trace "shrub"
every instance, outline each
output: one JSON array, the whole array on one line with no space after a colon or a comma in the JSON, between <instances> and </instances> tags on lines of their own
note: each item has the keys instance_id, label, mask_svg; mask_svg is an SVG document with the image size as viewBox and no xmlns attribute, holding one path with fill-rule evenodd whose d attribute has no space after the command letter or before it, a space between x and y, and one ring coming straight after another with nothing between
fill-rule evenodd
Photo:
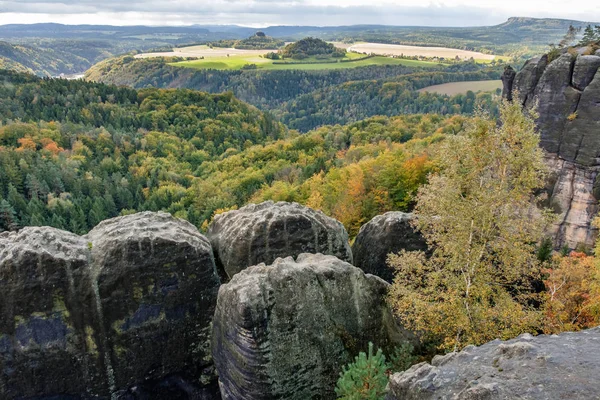
<instances>
[{"instance_id":1,"label":"shrub","mask_svg":"<svg viewBox=\"0 0 600 400\"><path fill-rule=\"evenodd\" d=\"M396 347L390 357L389 369L394 372L402 372L408 369L416 362L418 357L414 356L414 346L407 342L401 345Z\"/></svg>"},{"instance_id":2,"label":"shrub","mask_svg":"<svg viewBox=\"0 0 600 400\"><path fill-rule=\"evenodd\" d=\"M360 351L359 356L355 357L355 362L343 368L336 386L335 391L339 399L348 400L384 400L388 379L387 372L388 368L385 357L380 349L373 355L373 343L369 343L368 355Z\"/></svg>"}]
</instances>

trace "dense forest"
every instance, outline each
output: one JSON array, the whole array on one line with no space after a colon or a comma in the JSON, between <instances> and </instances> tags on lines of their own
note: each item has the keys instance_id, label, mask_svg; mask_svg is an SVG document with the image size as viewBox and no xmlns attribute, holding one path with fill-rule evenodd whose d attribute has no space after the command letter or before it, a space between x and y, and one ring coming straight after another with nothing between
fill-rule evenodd
<instances>
[{"instance_id":1,"label":"dense forest","mask_svg":"<svg viewBox=\"0 0 600 400\"><path fill-rule=\"evenodd\" d=\"M140 210L165 210L203 227L217 211L241 206L247 202L268 199L298 201L319 209L341 220L354 235L361 224L375 215L393 209L410 210L413 193L432 167L426 152L430 145L462 129L465 118L460 116L417 115L374 118L344 126L327 126L303 135L288 130L269 116L227 94L213 95L187 90L133 89L86 82L34 78L30 75L3 71L0 113L3 117L0 136L0 230L13 229L27 225L49 225L79 233L85 232L103 219Z\"/></svg>"},{"instance_id":2,"label":"dense forest","mask_svg":"<svg viewBox=\"0 0 600 400\"><path fill-rule=\"evenodd\" d=\"M404 75L396 79L350 82L333 86L307 94L299 96L293 100L287 102L273 111L290 128L306 131L322 125L331 124L343 124L360 120L375 115L390 115L423 113L452 114L470 114L478 108L489 111L497 116L497 93L482 93L476 94L471 91L453 96L444 95L428 92L420 92L416 90L429 86L448 82L496 79L500 77L499 71L491 70L475 72L449 73L439 72L435 73L427 72Z\"/></svg>"},{"instance_id":3,"label":"dense forest","mask_svg":"<svg viewBox=\"0 0 600 400\"><path fill-rule=\"evenodd\" d=\"M247 38L236 40L232 39L226 40L222 40L206 43L211 47L228 48L232 48L246 50L276 50L284 46L285 46L285 41L268 36L262 31L258 31L251 36Z\"/></svg>"}]
</instances>

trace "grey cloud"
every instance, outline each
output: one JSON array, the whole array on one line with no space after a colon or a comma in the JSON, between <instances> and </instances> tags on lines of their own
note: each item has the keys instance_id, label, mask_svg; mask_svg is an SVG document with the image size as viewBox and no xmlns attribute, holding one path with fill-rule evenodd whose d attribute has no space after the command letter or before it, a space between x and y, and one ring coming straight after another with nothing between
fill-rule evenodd
<instances>
[{"instance_id":1,"label":"grey cloud","mask_svg":"<svg viewBox=\"0 0 600 400\"><path fill-rule=\"evenodd\" d=\"M321 6L308 4L306 0L216 0L208 2L189 0L100 0L0 0L0 12L45 14L57 16L84 14L112 14L135 13L143 16L145 20L156 20L158 24L207 23L270 24L301 25L339 25L362 24L457 26L474 25L488 25L501 22L511 15L495 12L493 10L473 7L447 7L439 4L426 7L412 7L388 5L384 6L373 5L353 6Z\"/></svg>"}]
</instances>

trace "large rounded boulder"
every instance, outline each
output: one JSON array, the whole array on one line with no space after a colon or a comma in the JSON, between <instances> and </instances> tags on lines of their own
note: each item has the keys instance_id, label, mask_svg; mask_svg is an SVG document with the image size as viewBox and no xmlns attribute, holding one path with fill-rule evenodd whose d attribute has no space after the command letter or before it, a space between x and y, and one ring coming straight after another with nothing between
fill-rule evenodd
<instances>
[{"instance_id":1,"label":"large rounded boulder","mask_svg":"<svg viewBox=\"0 0 600 400\"><path fill-rule=\"evenodd\" d=\"M279 257L297 256L302 253L320 253L334 256L352 263L352 254L348 241L348 235L342 224L318 211L293 203L268 201L260 204L251 204L240 209L216 215L209 228L207 235L213 246L218 263L223 269L228 278L250 266L262 263L270 264Z\"/></svg>"},{"instance_id":2,"label":"large rounded boulder","mask_svg":"<svg viewBox=\"0 0 600 400\"><path fill-rule=\"evenodd\" d=\"M88 390L101 392L108 390L105 380L96 378L95 374L102 375L103 369L98 358L93 355L86 342L86 319L90 318L89 310L82 306L86 295L85 282L89 282L88 249L84 239L68 232L46 227L30 227L17 232L0 234L0 398L5 399L37 397L49 394L75 394L84 393Z\"/></svg>"},{"instance_id":3,"label":"large rounded boulder","mask_svg":"<svg viewBox=\"0 0 600 400\"><path fill-rule=\"evenodd\" d=\"M213 354L223 398L252 400L265 399L326 399L335 397L334 388L342 366L353 360L359 351L367 349L369 341L388 350L404 340L405 334L396 323L385 301L388 283L332 256L317 254L301 254L296 258L277 259L270 267L263 264L251 267L235 275L231 281L220 288L213 326Z\"/></svg>"},{"instance_id":4,"label":"large rounded boulder","mask_svg":"<svg viewBox=\"0 0 600 400\"><path fill-rule=\"evenodd\" d=\"M552 399L598 399L598 373L600 369L600 327L575 333L571 332L554 335L543 335L536 337L526 334L515 339L504 342L497 340L490 342L479 347L469 346L460 352L434 357L431 364L423 363L412 366L408 371L391 376L389 400L428 400L447 399L468 400L496 400L519 399L541 400Z\"/></svg>"},{"instance_id":5,"label":"large rounded boulder","mask_svg":"<svg viewBox=\"0 0 600 400\"><path fill-rule=\"evenodd\" d=\"M110 367L115 388L130 387L141 381L160 382L161 378L175 375L190 383L202 378L210 379L210 371L202 370L210 366L210 326L216 303L216 297L220 284L210 243L192 224L165 213L146 212L103 221L85 237L90 242L93 278L92 283L101 317L98 340L104 343L110 355Z\"/></svg>"},{"instance_id":6,"label":"large rounded boulder","mask_svg":"<svg viewBox=\"0 0 600 400\"><path fill-rule=\"evenodd\" d=\"M84 237L51 228L26 228L18 232L0 234L0 398L119 398L128 399L151 398L216 398L206 396L216 384L210 351L210 327L220 284L210 243L191 224L162 213L147 212L104 221Z\"/></svg>"},{"instance_id":7,"label":"large rounded boulder","mask_svg":"<svg viewBox=\"0 0 600 400\"><path fill-rule=\"evenodd\" d=\"M352 248L354 263L356 267L361 268L364 272L376 275L389 282L393 280L393 269L387 265L387 258L390 253L397 253L402 250L413 251L427 251L427 244L422 236L412 226L413 214L398 212L389 212L382 215L377 216L366 224L362 226Z\"/></svg>"}]
</instances>

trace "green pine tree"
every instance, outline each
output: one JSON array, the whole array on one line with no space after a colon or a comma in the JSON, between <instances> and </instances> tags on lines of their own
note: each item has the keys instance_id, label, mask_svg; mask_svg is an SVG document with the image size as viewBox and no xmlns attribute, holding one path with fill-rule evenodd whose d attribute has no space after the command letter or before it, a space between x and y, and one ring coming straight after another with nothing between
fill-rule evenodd
<instances>
[{"instance_id":1,"label":"green pine tree","mask_svg":"<svg viewBox=\"0 0 600 400\"><path fill-rule=\"evenodd\" d=\"M368 355L360 351L359 356L355 357L355 362L348 365L340 374L335 391L339 399L348 400L383 400L385 397L386 388L388 381L387 372L388 368L385 357L381 349L380 349L373 355L373 343L369 342Z\"/></svg>"},{"instance_id":2,"label":"green pine tree","mask_svg":"<svg viewBox=\"0 0 600 400\"><path fill-rule=\"evenodd\" d=\"M579 46L586 46L598 40L595 32L591 25L587 25L585 29L584 30L583 36L580 42L579 41Z\"/></svg>"},{"instance_id":3,"label":"green pine tree","mask_svg":"<svg viewBox=\"0 0 600 400\"><path fill-rule=\"evenodd\" d=\"M0 202L0 231L10 231L17 230L19 226L17 215L16 211L10 203L6 200L2 199Z\"/></svg>"}]
</instances>

